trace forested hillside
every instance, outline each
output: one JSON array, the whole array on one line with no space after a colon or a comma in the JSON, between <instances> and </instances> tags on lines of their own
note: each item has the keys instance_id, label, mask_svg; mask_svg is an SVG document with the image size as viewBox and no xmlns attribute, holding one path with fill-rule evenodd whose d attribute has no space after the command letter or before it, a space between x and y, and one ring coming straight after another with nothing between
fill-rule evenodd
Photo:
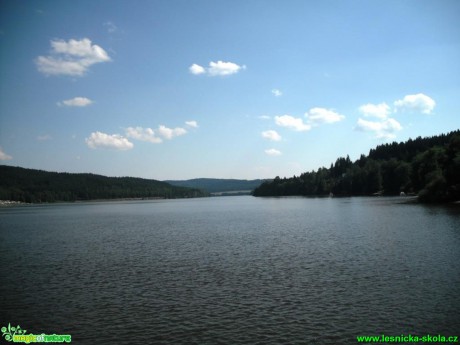
<instances>
[{"instance_id":1,"label":"forested hillside","mask_svg":"<svg viewBox=\"0 0 460 345\"><path fill-rule=\"evenodd\" d=\"M371 149L368 156L363 155L353 163L348 156L339 158L328 168L322 167L315 171L307 172L291 178L282 178L277 177L271 182L266 182L252 192L254 196L274 196L295 195L316 196L333 194L338 196L379 195L398 195L402 192L409 194L417 194L420 201L429 202L460 201L460 129L446 134L424 138L419 137L414 140L411 139L405 142L384 144Z\"/></svg>"},{"instance_id":2,"label":"forested hillside","mask_svg":"<svg viewBox=\"0 0 460 345\"><path fill-rule=\"evenodd\" d=\"M208 178L196 178L198 179L182 180L169 180L163 181L176 186L180 186L194 188L202 189L210 193L226 192L245 191L251 191L261 185L265 180L258 179L256 180L227 179Z\"/></svg>"},{"instance_id":3,"label":"forested hillside","mask_svg":"<svg viewBox=\"0 0 460 345\"><path fill-rule=\"evenodd\" d=\"M79 174L50 172L2 165L0 169L0 200L6 200L26 202L49 202L125 198L180 198L209 196L206 192L196 189L173 186L160 181L129 177L109 177L91 174Z\"/></svg>"}]
</instances>

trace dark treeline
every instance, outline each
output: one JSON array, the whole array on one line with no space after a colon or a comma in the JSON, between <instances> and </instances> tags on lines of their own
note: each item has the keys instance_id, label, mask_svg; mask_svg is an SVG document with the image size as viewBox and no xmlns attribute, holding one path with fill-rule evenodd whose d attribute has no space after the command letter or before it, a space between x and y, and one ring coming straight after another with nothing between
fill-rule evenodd
<instances>
[{"instance_id":1,"label":"dark treeline","mask_svg":"<svg viewBox=\"0 0 460 345\"><path fill-rule=\"evenodd\" d=\"M163 181L172 185L192 188L196 188L205 190L210 193L223 192L242 191L244 190L251 191L262 184L261 183L265 181L260 179L254 180L226 179L208 178L196 178L198 179L182 180L169 180Z\"/></svg>"},{"instance_id":2,"label":"dark treeline","mask_svg":"<svg viewBox=\"0 0 460 345\"><path fill-rule=\"evenodd\" d=\"M339 158L328 168L322 167L316 171L306 172L298 176L282 179L277 177L271 182L266 182L252 192L254 196L284 196L295 195L316 196L333 194L340 196L377 195L399 195L401 192L418 195L420 201L427 202L440 202L460 200L460 129L446 134L424 138L418 137L414 140L410 139L405 142L396 142L380 145L370 151L368 156L363 155L353 163L348 156Z\"/></svg>"},{"instance_id":3,"label":"dark treeline","mask_svg":"<svg viewBox=\"0 0 460 345\"><path fill-rule=\"evenodd\" d=\"M129 177L109 177L91 174L58 173L1 165L0 170L0 200L6 200L26 202L48 202L127 198L180 198L209 196L206 192L196 189L173 186L160 181Z\"/></svg>"}]
</instances>

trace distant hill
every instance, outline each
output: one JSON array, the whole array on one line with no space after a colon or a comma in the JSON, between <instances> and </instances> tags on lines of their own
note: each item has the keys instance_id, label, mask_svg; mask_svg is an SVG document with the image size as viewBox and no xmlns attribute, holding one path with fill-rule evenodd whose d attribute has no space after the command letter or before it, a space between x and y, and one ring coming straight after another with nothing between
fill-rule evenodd
<instances>
[{"instance_id":1,"label":"distant hill","mask_svg":"<svg viewBox=\"0 0 460 345\"><path fill-rule=\"evenodd\" d=\"M50 172L39 170L0 165L0 200L6 200L26 202L49 202L106 199L157 198L185 198L210 196L207 192L197 189L174 186L161 181L130 177L108 177L99 175L84 173L83 174Z\"/></svg>"},{"instance_id":2,"label":"distant hill","mask_svg":"<svg viewBox=\"0 0 460 345\"><path fill-rule=\"evenodd\" d=\"M187 187L191 188L195 188L204 190L210 193L217 193L234 194L237 192L242 192L238 194L250 194L251 191L260 186L263 182L268 181L261 179L251 180L229 179L203 178L196 178L198 179L182 180L169 180L163 181L175 186Z\"/></svg>"},{"instance_id":3,"label":"distant hill","mask_svg":"<svg viewBox=\"0 0 460 345\"><path fill-rule=\"evenodd\" d=\"M349 157L340 157L329 168L323 167L316 171L306 172L297 177L283 178L276 177L273 181L264 183L254 190L254 196L264 196L309 195L314 196L334 194L339 196L362 195L394 195L407 194L418 195L418 199L423 202L443 202L460 200L460 129L449 133L425 138L420 137L399 143L395 142L380 145L370 151L368 156L363 155L353 163Z\"/></svg>"}]
</instances>

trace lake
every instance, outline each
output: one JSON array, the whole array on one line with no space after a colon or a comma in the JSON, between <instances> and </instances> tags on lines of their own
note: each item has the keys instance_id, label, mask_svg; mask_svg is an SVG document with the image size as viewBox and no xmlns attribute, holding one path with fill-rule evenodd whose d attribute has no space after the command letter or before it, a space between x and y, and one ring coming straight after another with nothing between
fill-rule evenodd
<instances>
[{"instance_id":1,"label":"lake","mask_svg":"<svg viewBox=\"0 0 460 345\"><path fill-rule=\"evenodd\" d=\"M355 344L357 335L420 335L429 334L460 335L460 207L434 206L407 203L405 198L255 198L248 195L197 199L97 202L6 207L0 209L0 248L1 276L0 293L1 325L19 325L30 334L70 334L76 344Z\"/></svg>"}]
</instances>

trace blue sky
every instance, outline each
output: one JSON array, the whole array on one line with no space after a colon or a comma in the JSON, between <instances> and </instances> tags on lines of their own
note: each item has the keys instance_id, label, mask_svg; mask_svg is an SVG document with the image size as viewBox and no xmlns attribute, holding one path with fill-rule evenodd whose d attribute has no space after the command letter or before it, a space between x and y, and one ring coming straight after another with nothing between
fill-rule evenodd
<instances>
[{"instance_id":1,"label":"blue sky","mask_svg":"<svg viewBox=\"0 0 460 345\"><path fill-rule=\"evenodd\" d=\"M203 177L252 179L290 176L329 165L338 157L349 155L352 161L382 143L449 132L460 127L460 1L429 0L383 1L269 1L248 0L218 1L39 1L3 0L0 4L0 164L54 171L87 172L112 176L132 176L157 179L185 179Z\"/></svg>"}]
</instances>

